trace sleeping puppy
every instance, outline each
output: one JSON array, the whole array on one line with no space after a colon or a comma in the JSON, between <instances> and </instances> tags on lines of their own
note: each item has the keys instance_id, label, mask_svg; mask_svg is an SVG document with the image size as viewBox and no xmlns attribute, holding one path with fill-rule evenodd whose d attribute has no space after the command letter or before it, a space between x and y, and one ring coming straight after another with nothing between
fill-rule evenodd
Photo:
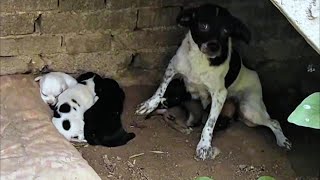
<instances>
[{"instance_id":1,"label":"sleeping puppy","mask_svg":"<svg viewBox=\"0 0 320 180\"><path fill-rule=\"evenodd\" d=\"M95 89L95 85L92 78L85 80L83 84L78 84L74 86L69 88L59 95L56 106L54 108L54 116L52 119L53 124L57 129L66 139L70 141L81 142L86 142L83 131L84 127L84 121L83 117L86 110L87 110L96 102L98 98L94 90Z\"/></svg>"},{"instance_id":2,"label":"sleeping puppy","mask_svg":"<svg viewBox=\"0 0 320 180\"><path fill-rule=\"evenodd\" d=\"M249 69L243 65L241 56L234 48L233 44L234 40L241 40L249 44L251 36L249 29L237 18L231 15L227 9L213 4L206 4L198 7L183 10L177 17L177 23L189 30L176 53L170 61L165 72L162 82L152 97L137 107L136 114L143 115L148 114L157 108L165 92L168 85L176 75L180 75L183 79L185 83L187 91L190 92L193 99L200 99L204 109L211 103L210 112L205 125L202 131L201 138L198 143L196 150L196 157L202 160L214 158L215 151L217 150L212 144L212 135L219 115L227 98L233 98L237 100L239 104L239 119L247 125L251 127L262 125L270 128L275 136L278 145L287 149L291 149L291 143L284 134L278 121L270 117L263 102L262 89L258 74L254 71Z\"/></svg>"},{"instance_id":3,"label":"sleeping puppy","mask_svg":"<svg viewBox=\"0 0 320 180\"><path fill-rule=\"evenodd\" d=\"M101 145L109 147L114 147L123 145L135 137L135 133L127 133L123 128L121 120L121 116L123 109L123 105L125 97L125 94L116 81L108 78L102 78L98 75L91 72L89 72L79 76L77 79L79 83L85 83L87 78L93 78L95 86L95 93L99 98L97 102L90 108L84 113L84 134L85 138L89 144L94 145Z\"/></svg>"},{"instance_id":4,"label":"sleeping puppy","mask_svg":"<svg viewBox=\"0 0 320 180\"><path fill-rule=\"evenodd\" d=\"M146 120L147 119L155 115L162 115L163 120L167 122L169 126L178 131L185 134L190 134L192 131L192 127L198 126L202 123L204 125L208 116L208 111L203 109L200 101L191 99L191 94L187 92L183 80L179 79L175 79L170 82L161 102L157 109L151 113L146 116ZM226 129L229 125L231 120L234 116L235 112L235 104L231 101L227 101L224 106L222 111L218 119L214 130L218 131Z\"/></svg>"},{"instance_id":5,"label":"sleeping puppy","mask_svg":"<svg viewBox=\"0 0 320 180\"><path fill-rule=\"evenodd\" d=\"M40 76L36 77L35 80L36 82L40 81L39 83L40 87L40 91L41 97L45 103L46 103L51 107L55 105L56 104L58 95L59 95L68 88L73 86L77 84L77 81L71 76L67 74L60 72L50 72L50 73Z\"/></svg>"}]
</instances>

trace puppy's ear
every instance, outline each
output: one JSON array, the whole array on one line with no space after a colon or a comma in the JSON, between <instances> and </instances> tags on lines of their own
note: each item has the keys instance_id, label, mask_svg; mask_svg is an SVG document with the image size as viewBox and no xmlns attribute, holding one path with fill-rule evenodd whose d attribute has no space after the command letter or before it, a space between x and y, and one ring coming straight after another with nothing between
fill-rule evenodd
<instances>
[{"instance_id":1,"label":"puppy's ear","mask_svg":"<svg viewBox=\"0 0 320 180\"><path fill-rule=\"evenodd\" d=\"M35 78L34 81L38 82L42 77L43 76L39 76Z\"/></svg>"},{"instance_id":2,"label":"puppy's ear","mask_svg":"<svg viewBox=\"0 0 320 180\"><path fill-rule=\"evenodd\" d=\"M195 8L189 8L191 9L186 9L181 11L179 15L178 15L176 20L177 24L185 27L190 27L191 24L194 19L195 15Z\"/></svg>"},{"instance_id":3,"label":"puppy's ear","mask_svg":"<svg viewBox=\"0 0 320 180\"><path fill-rule=\"evenodd\" d=\"M243 40L245 42L246 42L248 45L251 39L251 33L250 31L245 24L243 24L240 20L235 17L230 17L230 23L231 25L229 31L230 29L230 33L231 37L232 37Z\"/></svg>"}]
</instances>

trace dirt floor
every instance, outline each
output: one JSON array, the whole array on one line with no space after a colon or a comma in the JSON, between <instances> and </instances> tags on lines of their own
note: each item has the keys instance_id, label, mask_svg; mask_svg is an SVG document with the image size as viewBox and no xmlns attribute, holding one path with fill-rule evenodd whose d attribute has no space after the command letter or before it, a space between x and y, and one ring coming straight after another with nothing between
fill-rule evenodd
<instances>
[{"instance_id":1,"label":"dirt floor","mask_svg":"<svg viewBox=\"0 0 320 180\"><path fill-rule=\"evenodd\" d=\"M216 133L213 140L214 144L219 148L221 152L214 160L198 161L194 158L195 153L195 149L199 139L201 129L199 128L189 135L184 135L169 127L162 121L160 117L154 117L145 121L143 117L134 115L135 106L144 101L154 92L154 88L133 86L125 88L126 94L126 99L125 108L123 116L123 123L128 131L136 133L136 138L124 146L114 148L110 148L99 146L83 146L77 147L83 156L103 179L139 179L166 180L177 179L186 180L201 176L208 176L213 177L217 180L225 179L230 180L252 180L264 175L269 175L274 177L278 180L292 180L302 175L293 170L292 161L297 161L297 170L304 166L308 170L310 170L303 160L303 156L294 156L293 160L290 160L290 154L277 146L273 135L269 129L261 127L257 128L250 128L239 122L233 123L230 128L225 131ZM311 161L316 165L312 165L308 162L311 167L317 166L317 161L318 157L310 157ZM316 172L312 172L314 178L298 178L301 179L318 179Z\"/></svg>"}]
</instances>

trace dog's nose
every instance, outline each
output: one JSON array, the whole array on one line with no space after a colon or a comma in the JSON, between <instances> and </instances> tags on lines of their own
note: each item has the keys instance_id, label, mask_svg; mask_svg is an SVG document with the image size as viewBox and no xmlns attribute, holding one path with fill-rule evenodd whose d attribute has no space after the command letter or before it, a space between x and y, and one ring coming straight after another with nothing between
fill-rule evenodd
<instances>
[{"instance_id":1,"label":"dog's nose","mask_svg":"<svg viewBox=\"0 0 320 180\"><path fill-rule=\"evenodd\" d=\"M208 41L207 46L211 51L215 51L214 52L219 50L220 46L219 43L214 41L215 42L209 42Z\"/></svg>"}]
</instances>

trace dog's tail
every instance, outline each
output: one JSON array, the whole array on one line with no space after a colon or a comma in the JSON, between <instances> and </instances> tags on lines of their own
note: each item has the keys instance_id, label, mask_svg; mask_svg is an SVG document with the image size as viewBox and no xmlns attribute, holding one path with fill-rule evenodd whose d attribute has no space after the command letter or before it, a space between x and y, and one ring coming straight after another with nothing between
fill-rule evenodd
<instances>
[{"instance_id":1,"label":"dog's tail","mask_svg":"<svg viewBox=\"0 0 320 180\"><path fill-rule=\"evenodd\" d=\"M114 147L124 145L128 142L134 138L135 138L135 134L133 133L128 133L122 128L121 127L114 135L110 136L104 136L101 140L100 144L104 146L110 147Z\"/></svg>"}]
</instances>

